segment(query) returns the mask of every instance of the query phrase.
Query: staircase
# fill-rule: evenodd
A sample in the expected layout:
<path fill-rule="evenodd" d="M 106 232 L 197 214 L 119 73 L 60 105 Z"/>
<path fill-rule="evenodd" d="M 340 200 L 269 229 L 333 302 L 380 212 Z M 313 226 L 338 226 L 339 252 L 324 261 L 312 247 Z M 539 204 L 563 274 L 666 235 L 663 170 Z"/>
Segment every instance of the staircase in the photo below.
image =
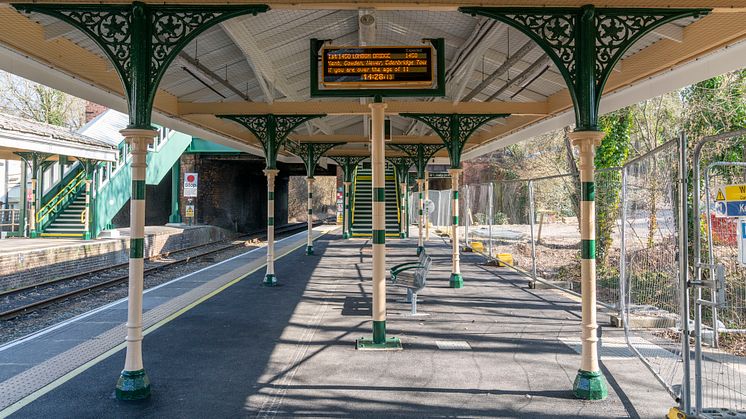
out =
<path fill-rule="evenodd" d="M 84 237 L 85 231 L 85 227 L 81 220 L 85 205 L 86 195 L 84 190 L 55 218 L 55 220 L 49 224 L 40 235 L 42 237 L 71 237 L 80 238 Z"/>
<path fill-rule="evenodd" d="M 354 186 L 354 191 L 352 209 L 352 237 L 372 237 L 372 174 L 370 169 L 359 167 L 357 171 Z M 385 178 L 385 193 L 386 237 L 399 237 L 399 221 L 398 217 L 399 211 L 397 199 L 396 182 L 393 170 L 387 167 Z"/>

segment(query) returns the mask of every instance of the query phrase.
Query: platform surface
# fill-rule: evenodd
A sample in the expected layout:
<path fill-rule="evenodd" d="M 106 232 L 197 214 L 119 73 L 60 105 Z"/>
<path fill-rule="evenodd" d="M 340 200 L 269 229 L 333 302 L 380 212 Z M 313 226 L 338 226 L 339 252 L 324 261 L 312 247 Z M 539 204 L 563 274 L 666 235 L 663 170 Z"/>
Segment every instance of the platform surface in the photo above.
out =
<path fill-rule="evenodd" d="M 129 236 L 129 228 L 112 229 L 112 231 L 118 231 L 119 237 L 103 237 L 96 239 L 89 240 L 62 238 L 20 238 L 12 237 L 0 240 L 0 254 L 17 253 L 49 249 L 68 246 L 79 246 L 110 241 L 119 241 Z M 187 229 L 199 229 L 212 228 L 209 226 L 185 226 L 180 227 L 164 226 L 145 226 L 145 236 L 159 235 L 164 234 L 178 234 Z"/>
<path fill-rule="evenodd" d="M 505 269 L 483 266 L 478 255 L 462 255 L 465 289 L 449 289 L 450 248 L 438 237 L 427 243 L 434 262 L 427 288 L 420 293 L 419 311 L 427 315 L 411 317 L 402 290 L 389 286 L 387 334 L 401 338 L 405 350 L 388 352 L 355 351 L 355 339 L 370 335 L 370 252 L 363 251 L 370 243 L 363 240 L 340 240 L 338 234 L 329 233 L 315 243 L 316 255 L 306 256 L 301 247 L 279 260 L 275 268 L 282 287 L 265 288 L 260 285 L 264 272 L 258 270 L 159 327 L 152 327 L 144 342 L 144 360 L 154 393 L 148 401 L 137 403 L 118 402 L 113 396 L 114 384 L 123 365 L 124 351 L 118 350 L 78 374 L 67 378 L 52 390 L 33 396 L 12 417 L 176 417 L 442 417 L 446 416 L 547 418 L 552 417 L 663 417 L 673 402 L 638 360 L 630 356 L 609 357 L 603 367 L 609 381 L 609 399 L 597 403 L 573 399 L 571 388 L 581 359 L 567 342 L 577 340 L 579 333 L 579 303 L 554 290 L 528 290 L 527 281 Z M 387 266 L 415 258 L 416 239 L 387 241 Z"/>

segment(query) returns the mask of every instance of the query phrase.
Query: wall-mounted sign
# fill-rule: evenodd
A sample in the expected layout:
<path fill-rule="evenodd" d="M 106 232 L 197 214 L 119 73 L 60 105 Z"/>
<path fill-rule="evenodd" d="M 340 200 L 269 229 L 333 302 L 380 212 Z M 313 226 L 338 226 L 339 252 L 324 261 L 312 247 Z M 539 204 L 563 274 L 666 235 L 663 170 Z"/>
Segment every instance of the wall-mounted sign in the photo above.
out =
<path fill-rule="evenodd" d="M 186 205 L 185 208 L 185 216 L 188 217 L 193 218 L 194 216 L 194 205 Z"/>
<path fill-rule="evenodd" d="M 353 89 L 373 87 L 430 87 L 433 83 L 434 66 L 433 57 L 433 48 L 429 46 L 385 47 L 323 47 L 322 52 L 322 84 L 326 86 Z"/>
<path fill-rule="evenodd" d="M 198 173 L 184 173 L 184 190 L 183 197 L 197 197 L 198 181 Z"/>
<path fill-rule="evenodd" d="M 429 179 L 450 179 L 451 177 L 450 173 L 446 172 L 430 172 L 428 175 Z"/>

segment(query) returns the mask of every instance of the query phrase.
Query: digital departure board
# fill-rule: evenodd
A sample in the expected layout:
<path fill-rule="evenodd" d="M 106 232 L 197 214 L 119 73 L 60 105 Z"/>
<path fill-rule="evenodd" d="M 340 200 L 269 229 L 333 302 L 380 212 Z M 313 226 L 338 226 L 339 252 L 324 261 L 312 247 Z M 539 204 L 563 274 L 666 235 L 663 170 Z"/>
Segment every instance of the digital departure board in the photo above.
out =
<path fill-rule="evenodd" d="M 429 87 L 433 85 L 434 64 L 433 59 L 433 48 L 428 46 L 388 47 L 323 47 L 322 52 L 322 75 L 321 82 L 322 86 L 346 89 L 376 88 Z"/>

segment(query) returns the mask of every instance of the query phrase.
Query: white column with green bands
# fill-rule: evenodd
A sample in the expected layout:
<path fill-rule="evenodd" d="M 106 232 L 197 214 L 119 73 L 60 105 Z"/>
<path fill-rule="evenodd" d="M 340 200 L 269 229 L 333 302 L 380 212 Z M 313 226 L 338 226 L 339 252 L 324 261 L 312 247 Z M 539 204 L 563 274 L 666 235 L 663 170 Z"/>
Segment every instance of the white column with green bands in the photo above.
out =
<path fill-rule="evenodd" d="M 406 238 L 407 234 L 406 235 L 406 230 L 408 227 L 406 221 L 406 182 L 400 182 L 400 238 Z"/>
<path fill-rule="evenodd" d="M 430 228 L 429 215 L 425 212 L 424 216 L 425 240 L 427 242 L 430 238 Z M 425 194 L 424 198 L 425 200 L 429 199 L 429 173 L 426 169 L 425 174 Z M 424 201 L 423 206 L 424 208 Z"/>
<path fill-rule="evenodd" d="M 313 222 L 313 188 L 314 178 L 309 177 L 307 180 L 307 208 L 308 212 L 307 219 L 307 229 L 308 227 L 306 255 L 311 255 L 314 253 L 313 246 L 313 238 L 312 234 Z"/>
<path fill-rule="evenodd" d="M 417 178 L 418 192 L 418 243 L 417 254 L 419 255 L 424 249 L 423 219 L 424 217 L 424 179 Z"/>
<path fill-rule="evenodd" d="M 597 347 L 598 342 L 596 312 L 596 291 L 595 200 L 594 165 L 595 149 L 601 142 L 605 132 L 591 131 L 579 131 L 568 134 L 573 143 L 579 150 L 579 171 L 581 186 L 580 217 L 581 252 L 581 341 L 582 345 L 581 354 L 581 366 L 574 382 L 573 391 L 576 396 L 583 399 L 599 400 L 607 397 L 608 393 L 606 381 L 599 367 Z"/>
<path fill-rule="evenodd" d="M 268 192 L 267 199 L 267 265 L 265 278 L 263 284 L 266 286 L 273 286 L 277 285 L 277 281 L 274 269 L 274 229 L 275 221 L 274 217 L 275 211 L 274 198 L 275 190 L 275 178 L 280 171 L 276 169 L 266 169 L 263 171 L 267 179 L 267 188 Z"/>
<path fill-rule="evenodd" d="M 373 275 L 373 344 L 384 344 L 386 340 L 386 294 L 385 279 L 386 275 L 385 266 L 385 167 L 384 134 L 384 111 L 387 105 L 383 103 L 373 103 L 369 105 L 372 110 L 372 157 L 371 157 L 373 193 L 372 200 L 373 204 L 372 213 Z"/>
<path fill-rule="evenodd" d="M 130 247 L 129 270 L 128 305 L 125 366 L 116 385 L 116 397 L 122 400 L 136 400 L 145 398 L 150 395 L 150 382 L 144 370 L 142 355 L 142 313 L 144 262 L 145 202 L 145 189 L 147 146 L 152 142 L 157 132 L 152 130 L 132 129 L 126 129 L 121 132 L 130 148 L 132 157 L 131 167 L 132 175 L 132 185 L 130 205 Z"/>
<path fill-rule="evenodd" d="M 350 229 L 349 227 L 351 223 L 350 216 L 350 206 L 351 182 L 343 182 L 344 188 L 344 195 L 343 218 L 343 238 L 346 239 L 350 237 Z"/>
<path fill-rule="evenodd" d="M 452 246 L 452 270 L 450 278 L 449 285 L 452 288 L 463 288 L 463 279 L 460 270 L 460 254 L 458 234 L 459 214 L 459 176 L 462 170 L 463 169 L 449 169 L 449 173 L 451 177 L 452 187 L 451 214 L 452 212 L 452 230 L 451 234 Z"/>

